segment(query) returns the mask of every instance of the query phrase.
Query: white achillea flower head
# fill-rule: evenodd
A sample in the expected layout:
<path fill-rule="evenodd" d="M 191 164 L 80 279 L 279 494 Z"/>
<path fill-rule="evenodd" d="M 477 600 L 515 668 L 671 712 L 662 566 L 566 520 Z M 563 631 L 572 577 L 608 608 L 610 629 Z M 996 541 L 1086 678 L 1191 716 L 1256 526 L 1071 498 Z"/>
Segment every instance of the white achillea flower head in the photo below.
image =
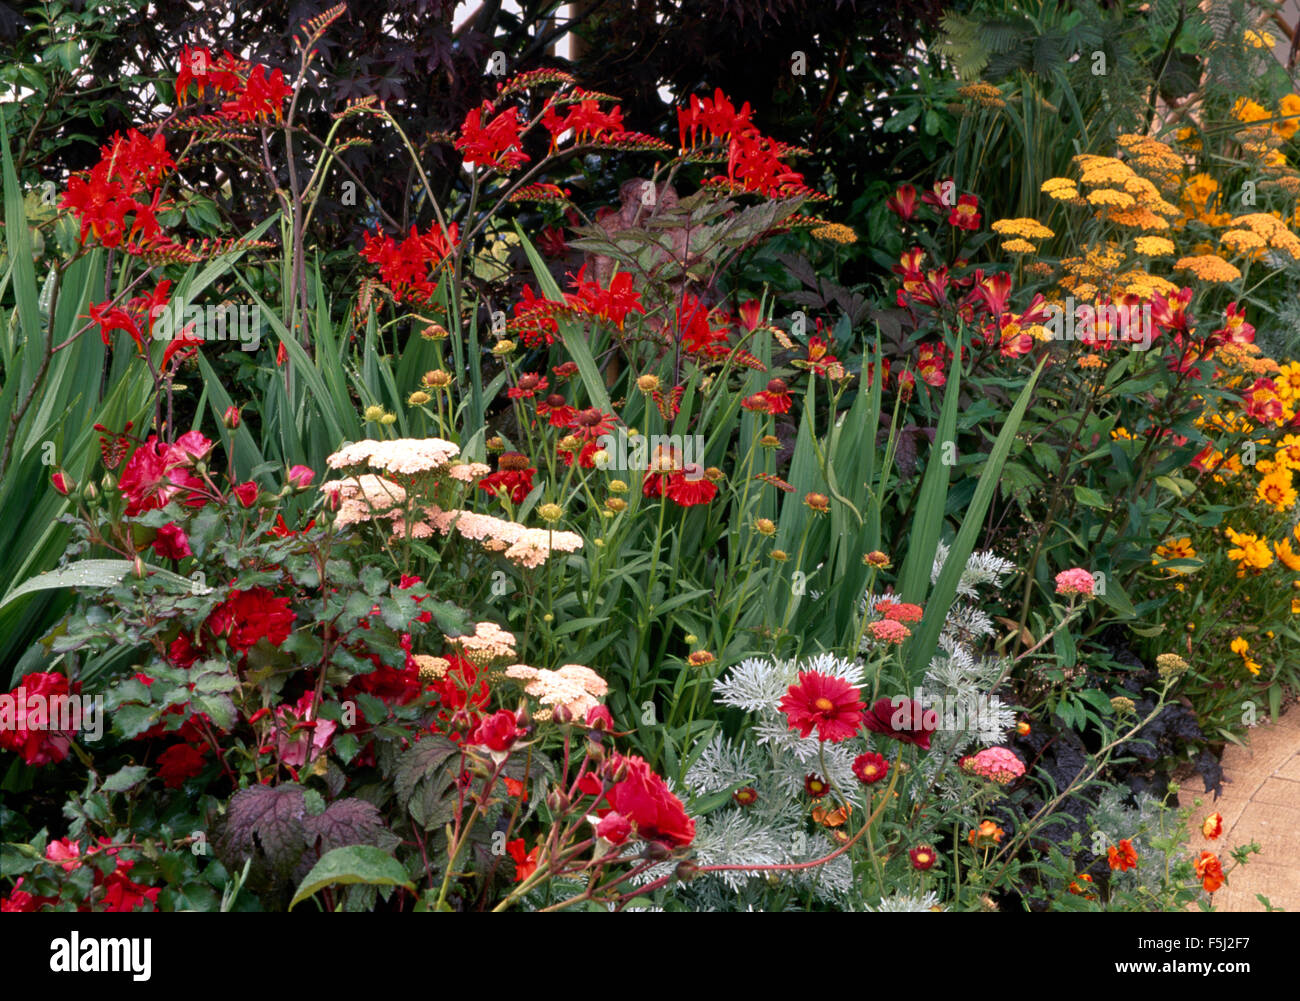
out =
<path fill-rule="evenodd" d="M 376 511 L 385 511 L 404 503 L 407 498 L 405 489 L 399 484 L 373 474 L 361 474 L 363 475 L 322 483 L 320 489 L 332 498 L 336 497 L 344 501 L 355 500 L 363 502 L 367 507 Z"/>

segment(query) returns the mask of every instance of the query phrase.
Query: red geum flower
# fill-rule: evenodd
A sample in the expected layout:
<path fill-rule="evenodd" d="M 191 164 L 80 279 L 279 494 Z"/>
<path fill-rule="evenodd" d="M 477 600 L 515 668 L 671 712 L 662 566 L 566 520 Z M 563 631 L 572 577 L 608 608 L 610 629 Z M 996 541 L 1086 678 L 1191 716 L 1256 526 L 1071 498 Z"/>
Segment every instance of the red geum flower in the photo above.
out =
<path fill-rule="evenodd" d="M 1209 893 L 1213 893 L 1223 886 L 1226 880 L 1221 861 L 1217 855 L 1208 851 L 1203 851 L 1194 864 L 1197 878 L 1202 880 L 1204 890 Z"/>
<path fill-rule="evenodd" d="M 537 470 L 530 466 L 528 458 L 519 452 L 505 452 L 497 459 L 498 471 L 479 479 L 478 487 L 493 496 L 503 489 L 514 504 L 521 504 L 533 487 L 533 478 Z"/>
<path fill-rule="evenodd" d="M 606 791 L 605 798 L 612 810 L 625 816 L 631 821 L 639 837 L 674 847 L 685 847 L 693 841 L 695 830 L 694 820 L 688 817 L 681 801 L 670 791 L 662 778 L 655 774 L 648 764 L 638 756 L 623 756 L 614 754 L 609 761 L 612 775 L 622 773 L 623 777 Z"/>
<path fill-rule="evenodd" d="M 853 737 L 861 728 L 863 704 L 858 689 L 841 679 L 815 672 L 800 672 L 798 683 L 790 686 L 777 708 L 788 717 L 790 729 L 799 729 L 801 737 L 807 738 L 815 727 L 820 741 L 839 742 Z"/>
<path fill-rule="evenodd" d="M 506 843 L 506 848 L 508 853 L 514 861 L 516 866 L 515 882 L 522 882 L 534 873 L 537 868 L 537 860 L 540 844 L 529 851 L 525 852 L 525 841 L 522 837 Z"/>
<path fill-rule="evenodd" d="M 1131 868 L 1136 868 L 1138 861 L 1137 853 L 1129 839 L 1121 839 L 1116 846 L 1108 846 L 1108 863 L 1111 870 L 1125 871 Z"/>
<path fill-rule="evenodd" d="M 936 856 L 934 850 L 928 846 L 918 846 L 909 850 L 909 855 L 913 869 L 923 871 L 930 869 L 934 864 L 936 860 Z"/>
<path fill-rule="evenodd" d="M 193 555 L 186 534 L 178 524 L 172 522 L 162 526 L 152 544 L 154 550 L 157 555 L 163 558 L 178 560 Z"/>
<path fill-rule="evenodd" d="M 197 775 L 202 771 L 204 760 L 204 752 L 185 743 L 179 743 L 167 749 L 158 757 L 158 773 L 167 788 L 178 789 L 188 779 Z"/>
<path fill-rule="evenodd" d="M 56 729 L 61 723 L 76 724 L 81 720 L 80 681 L 70 685 L 65 675 L 53 672 L 34 672 L 24 676 L 17 687 L 0 700 L 0 748 L 20 754 L 26 764 L 39 767 L 65 759 L 76 733 L 75 729 Z"/>
<path fill-rule="evenodd" d="M 937 729 L 938 717 L 935 709 L 923 710 L 921 703 L 902 697 L 893 699 L 885 698 L 877 700 L 863 718 L 864 725 L 874 733 L 885 735 L 927 750 L 930 746 L 931 734 Z"/>

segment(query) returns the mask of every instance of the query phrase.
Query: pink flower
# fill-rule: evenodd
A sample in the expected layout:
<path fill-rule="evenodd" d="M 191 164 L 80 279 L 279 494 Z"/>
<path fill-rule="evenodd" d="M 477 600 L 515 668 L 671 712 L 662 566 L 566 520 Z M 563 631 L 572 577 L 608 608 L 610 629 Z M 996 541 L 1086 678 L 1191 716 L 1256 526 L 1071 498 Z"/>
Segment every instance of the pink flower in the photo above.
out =
<path fill-rule="evenodd" d="M 213 443 L 196 431 L 184 434 L 173 444 L 162 443 L 153 435 L 134 452 L 125 464 L 119 483 L 119 489 L 128 502 L 125 513 L 130 516 L 162 507 L 176 499 L 189 506 L 201 506 L 207 501 L 201 492 L 205 485 L 189 468 L 211 450 Z"/>
<path fill-rule="evenodd" d="M 314 471 L 310 468 L 303 465 L 293 465 L 288 472 L 288 480 L 291 485 L 299 490 L 306 489 L 311 483 L 314 478 Z"/>
<path fill-rule="evenodd" d="M 1026 767 L 1015 753 L 1005 747 L 992 747 L 981 751 L 974 755 L 962 758 L 959 763 L 963 770 L 990 779 L 999 784 L 1006 784 L 1024 775 Z"/>
<path fill-rule="evenodd" d="M 858 689 L 841 679 L 815 672 L 800 672 L 797 685 L 791 685 L 777 708 L 788 717 L 790 729 L 799 729 L 801 737 L 807 738 L 815 727 L 821 741 L 839 742 L 853 737 L 861 728 L 863 703 Z"/>
<path fill-rule="evenodd" d="M 891 619 L 881 619 L 870 623 L 867 627 L 873 638 L 885 642 L 900 644 L 912 635 L 908 627 L 901 622 Z"/>
<path fill-rule="evenodd" d="M 1094 581 L 1091 573 L 1082 568 L 1072 568 L 1055 575 L 1056 593 L 1060 595 L 1082 595 L 1091 599 L 1094 593 Z"/>
<path fill-rule="evenodd" d="M 589 709 L 586 715 L 585 723 L 588 728 L 607 731 L 613 730 L 614 724 L 611 712 L 607 707 L 601 704 L 597 704 Z"/>
<path fill-rule="evenodd" d="M 173 522 L 161 527 L 153 543 L 154 552 L 161 557 L 178 560 L 184 557 L 193 555 L 186 535 L 177 523 Z"/>
<path fill-rule="evenodd" d="M 277 726 L 276 742 L 279 760 L 287 766 L 297 768 L 305 766 L 310 759 L 317 758 L 325 751 L 337 726 L 336 721 L 316 718 L 313 711 L 314 693 L 309 691 L 303 693 L 294 705 L 282 705 L 276 708 Z"/>

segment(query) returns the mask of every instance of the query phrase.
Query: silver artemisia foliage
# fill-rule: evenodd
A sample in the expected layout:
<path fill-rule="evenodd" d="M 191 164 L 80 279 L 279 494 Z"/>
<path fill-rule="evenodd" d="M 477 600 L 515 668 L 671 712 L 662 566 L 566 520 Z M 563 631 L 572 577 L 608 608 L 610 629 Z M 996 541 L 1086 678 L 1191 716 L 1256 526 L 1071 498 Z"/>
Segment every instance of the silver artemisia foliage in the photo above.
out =
<path fill-rule="evenodd" d="M 957 586 L 958 594 L 973 598 L 978 597 L 977 587 L 987 584 L 996 587 L 1001 586 L 1003 579 L 1015 571 L 1017 567 L 1013 561 L 998 556 L 991 551 L 972 552 L 962 573 Z M 931 583 L 936 583 L 949 554 L 950 547 L 941 541 L 938 545 L 931 573 Z"/>
<path fill-rule="evenodd" d="M 933 890 L 920 896 L 898 894 L 882 899 L 878 905 L 874 907 L 868 905 L 865 909 L 869 911 L 884 913 L 891 912 L 928 912 L 938 904 L 938 896 Z"/>

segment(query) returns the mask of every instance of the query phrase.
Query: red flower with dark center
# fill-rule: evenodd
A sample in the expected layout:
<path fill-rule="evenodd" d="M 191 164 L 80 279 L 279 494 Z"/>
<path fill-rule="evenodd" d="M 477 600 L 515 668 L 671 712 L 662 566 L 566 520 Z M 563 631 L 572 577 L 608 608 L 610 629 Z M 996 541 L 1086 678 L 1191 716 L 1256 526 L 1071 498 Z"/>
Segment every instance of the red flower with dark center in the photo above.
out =
<path fill-rule="evenodd" d="M 852 766 L 853 774 L 864 784 L 873 784 L 885 778 L 890 767 L 888 761 L 880 754 L 869 752 L 856 757 Z"/>
<path fill-rule="evenodd" d="M 807 795 L 814 799 L 819 799 L 825 796 L 829 790 L 829 786 L 825 781 L 815 774 L 809 773 L 805 778 L 805 791 Z"/>
<path fill-rule="evenodd" d="M 536 395 L 545 392 L 548 387 L 547 378 L 535 373 L 525 373 L 520 375 L 516 386 L 510 387 L 507 391 L 508 398 L 513 399 L 532 398 Z"/>
<path fill-rule="evenodd" d="M 565 426 L 577 437 L 586 442 L 594 441 L 604 435 L 608 435 L 613 429 L 616 418 L 611 414 L 607 414 L 595 407 L 591 407 L 575 412 Z"/>
<path fill-rule="evenodd" d="M 521 504 L 533 487 L 533 478 L 537 470 L 529 465 L 527 457 L 518 452 L 505 452 L 498 459 L 498 471 L 482 478 L 478 484 L 479 488 L 495 496 L 499 491 L 504 490 L 514 504 Z"/>
<path fill-rule="evenodd" d="M 936 860 L 936 856 L 933 849 L 928 846 L 918 846 L 909 850 L 909 855 L 913 869 L 923 871 L 930 869 L 934 864 Z"/>
<path fill-rule="evenodd" d="M 665 492 L 669 499 L 680 506 L 687 507 L 710 503 L 718 493 L 718 487 L 701 474 L 693 478 L 684 471 L 668 476 Z"/>
<path fill-rule="evenodd" d="M 770 380 L 763 394 L 769 402 L 769 412 L 776 414 L 784 414 L 790 412 L 793 402 L 792 397 L 784 380 L 777 378 Z"/>
<path fill-rule="evenodd" d="M 815 672 L 800 672 L 798 684 L 791 686 L 777 708 L 788 717 L 790 729 L 799 729 L 801 737 L 807 738 L 815 727 L 820 741 L 839 742 L 853 737 L 861 728 L 863 704 L 858 689 L 841 679 Z"/>
<path fill-rule="evenodd" d="M 552 427 L 567 427 L 577 412 L 576 408 L 568 405 L 564 397 L 559 394 L 551 394 L 537 404 L 537 411 L 539 415 L 546 418 Z"/>

